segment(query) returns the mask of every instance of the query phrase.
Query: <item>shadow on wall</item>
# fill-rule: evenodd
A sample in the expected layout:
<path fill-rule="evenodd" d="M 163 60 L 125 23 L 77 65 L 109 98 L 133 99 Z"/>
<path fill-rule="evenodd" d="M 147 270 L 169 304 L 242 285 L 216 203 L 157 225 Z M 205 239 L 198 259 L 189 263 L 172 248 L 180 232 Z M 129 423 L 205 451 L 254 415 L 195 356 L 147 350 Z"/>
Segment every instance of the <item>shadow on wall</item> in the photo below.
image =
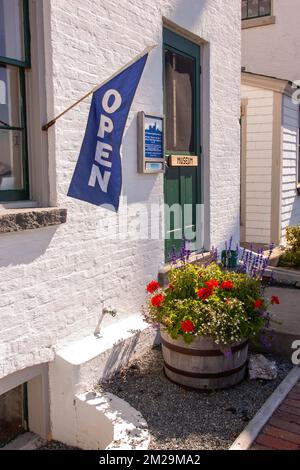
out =
<path fill-rule="evenodd" d="M 141 331 L 137 331 L 137 334 L 134 335 L 129 342 L 123 343 L 123 340 L 117 344 L 115 344 L 109 357 L 107 361 L 103 372 L 103 376 L 104 380 L 109 378 L 119 369 L 120 365 L 123 367 L 127 366 L 131 358 L 138 343 Z"/>
<path fill-rule="evenodd" d="M 197 22 L 199 18 L 202 14 L 207 5 L 207 0 L 190 0 L 188 3 L 188 9 L 186 0 L 179 0 L 177 6 L 172 8 L 168 17 L 171 20 L 183 27 L 187 29 L 191 30 L 192 26 Z M 183 24 L 182 19 L 185 19 Z"/>
<path fill-rule="evenodd" d="M 129 332 L 136 333 L 132 336 L 131 340 L 125 343 L 121 340 L 119 343 L 115 344 L 108 359 L 107 359 L 105 367 L 103 371 L 103 381 L 107 380 L 118 371 L 120 371 L 123 367 L 127 367 L 134 358 L 135 353 L 138 346 L 140 342 L 141 330 L 133 330 Z M 160 337 L 158 331 L 152 345 L 156 345 L 160 343 Z"/>
<path fill-rule="evenodd" d="M 122 164 L 123 182 L 122 195 L 126 197 L 128 204 L 139 203 L 150 200 L 150 196 L 155 186 L 160 175 L 137 174 L 137 153 L 136 149 L 137 145 L 137 117 L 135 116 L 124 135 L 123 142 L 123 148 L 121 152 Z M 135 177 L 136 174 L 139 178 Z M 134 185 L 133 182 L 133 176 L 134 178 Z"/>
<path fill-rule="evenodd" d="M 287 219 L 282 220 L 282 223 L 287 223 L 287 225 L 286 226 L 282 228 L 282 238 L 284 239 L 286 235 L 286 228 L 291 226 L 295 226 L 300 224 L 300 194 L 299 196 L 296 189 L 295 191 L 295 196 L 294 196 L 292 205 L 291 210 L 286 213 L 282 214 L 284 215 L 289 214 Z"/>
<path fill-rule="evenodd" d="M 29 264 L 44 254 L 48 248 L 55 234 L 58 227 L 50 227 L 44 228 L 13 233 L 3 234 L 0 235 L 0 267 L 16 266 L 18 265 Z"/>
<path fill-rule="evenodd" d="M 297 142 L 296 138 L 297 134 L 297 128 L 293 120 L 291 124 L 287 122 L 284 123 L 283 142 L 283 155 L 282 184 L 281 202 L 282 206 L 281 223 L 285 223 L 289 226 L 294 226 L 300 224 L 300 196 L 297 191 L 296 187 L 297 183 Z M 285 226 L 282 230 L 282 237 L 285 238 Z M 295 139 L 294 143 L 291 143 L 291 135 Z M 287 115 L 284 119 L 291 119 Z M 294 188 L 291 187 L 295 184 Z"/>

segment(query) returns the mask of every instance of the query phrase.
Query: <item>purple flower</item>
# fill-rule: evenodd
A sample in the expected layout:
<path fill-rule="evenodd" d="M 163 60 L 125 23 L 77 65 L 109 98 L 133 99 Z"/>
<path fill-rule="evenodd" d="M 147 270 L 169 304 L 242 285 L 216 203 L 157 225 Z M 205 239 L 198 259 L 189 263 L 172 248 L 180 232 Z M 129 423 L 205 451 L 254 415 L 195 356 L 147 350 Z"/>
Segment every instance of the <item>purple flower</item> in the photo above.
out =
<path fill-rule="evenodd" d="M 261 343 L 264 347 L 269 348 L 271 347 L 273 342 L 274 342 L 275 336 L 275 335 L 274 331 L 269 330 L 267 331 L 265 330 L 260 334 L 259 339 Z"/>
<path fill-rule="evenodd" d="M 180 259 L 184 264 L 185 262 L 185 247 L 183 246 L 181 246 L 180 251 Z"/>
<path fill-rule="evenodd" d="M 261 278 L 262 279 L 266 270 L 266 269 L 268 265 L 268 259 L 265 259 L 264 257 L 263 264 L 260 276 Z"/>
<path fill-rule="evenodd" d="M 269 247 L 268 260 L 269 261 L 272 254 L 274 250 L 275 246 L 274 242 L 273 244 L 272 242 Z"/>
<path fill-rule="evenodd" d="M 223 355 L 227 358 L 230 358 L 232 355 L 232 346 L 230 345 L 225 347 L 222 350 Z"/>
<path fill-rule="evenodd" d="M 254 255 L 254 259 L 251 268 L 250 272 L 250 276 L 254 278 L 259 277 L 259 268 L 261 264 L 261 258 L 263 261 L 263 257 L 259 254 L 255 256 Z"/>
<path fill-rule="evenodd" d="M 173 246 L 171 252 L 170 259 L 172 264 L 175 265 L 177 264 L 177 258 L 178 260 L 176 248 L 177 247 Z"/>

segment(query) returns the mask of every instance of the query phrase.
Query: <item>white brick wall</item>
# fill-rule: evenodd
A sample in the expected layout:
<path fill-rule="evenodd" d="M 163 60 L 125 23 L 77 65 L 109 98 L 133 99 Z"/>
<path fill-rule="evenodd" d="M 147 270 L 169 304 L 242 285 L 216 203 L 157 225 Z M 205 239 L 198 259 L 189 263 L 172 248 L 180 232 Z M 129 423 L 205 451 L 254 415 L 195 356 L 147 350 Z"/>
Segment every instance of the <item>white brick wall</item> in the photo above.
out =
<path fill-rule="evenodd" d="M 123 192 L 131 206 L 135 203 L 163 202 L 163 177 L 136 174 L 136 113 L 140 110 L 156 113 L 163 112 L 162 69 L 162 15 L 207 41 L 203 48 L 203 99 L 204 197 L 206 205 L 206 246 L 222 243 L 232 235 L 237 242 L 239 235 L 239 162 L 240 48 L 240 0 L 231 0 L 224 5 L 223 0 L 120 0 L 116 1 L 86 0 L 46 0 L 51 17 L 45 12 L 47 59 L 47 106 L 57 114 L 122 65 L 149 44 L 157 43 L 158 47 L 151 54 L 132 107 L 125 132 L 122 150 L 123 178 Z M 68 209 L 68 223 L 63 226 L 0 236 L 0 285 L 1 293 L 0 316 L 1 321 L 0 342 L 0 377 L 26 367 L 53 359 L 55 349 L 71 341 L 92 333 L 97 323 L 102 301 L 109 303 L 125 315 L 138 311 L 145 298 L 144 286 L 158 271 L 164 261 L 163 240 L 116 241 L 103 239 L 96 230 L 107 215 L 111 224 L 117 216 L 106 211 L 65 197 L 79 152 L 90 102 L 86 100 L 58 121 L 55 127 L 49 130 L 49 158 L 51 167 L 55 161 L 58 205 Z M 121 203 L 120 214 L 125 211 Z"/>

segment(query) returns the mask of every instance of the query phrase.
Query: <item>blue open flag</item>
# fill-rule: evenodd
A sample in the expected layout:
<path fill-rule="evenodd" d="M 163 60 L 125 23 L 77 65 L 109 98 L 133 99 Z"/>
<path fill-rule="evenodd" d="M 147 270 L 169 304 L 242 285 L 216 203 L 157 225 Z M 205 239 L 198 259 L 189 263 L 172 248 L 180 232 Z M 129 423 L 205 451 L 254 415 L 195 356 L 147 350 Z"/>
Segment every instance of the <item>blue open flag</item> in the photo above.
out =
<path fill-rule="evenodd" d="M 120 149 L 124 130 L 130 108 L 148 57 L 148 52 L 134 62 L 96 90 L 93 94 L 86 130 L 79 157 L 68 192 L 68 196 L 96 205 L 110 205 L 118 212 L 120 195 L 122 184 L 122 172 L 120 154 Z"/>

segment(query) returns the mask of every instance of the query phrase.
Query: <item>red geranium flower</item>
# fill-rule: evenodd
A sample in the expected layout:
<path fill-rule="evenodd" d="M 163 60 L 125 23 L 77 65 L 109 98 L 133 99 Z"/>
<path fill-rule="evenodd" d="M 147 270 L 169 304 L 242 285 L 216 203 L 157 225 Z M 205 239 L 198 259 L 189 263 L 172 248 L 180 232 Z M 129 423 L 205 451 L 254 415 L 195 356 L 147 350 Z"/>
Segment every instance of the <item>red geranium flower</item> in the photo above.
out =
<path fill-rule="evenodd" d="M 191 332 L 189 333 L 193 332 L 194 328 L 193 322 L 190 320 L 186 320 L 181 323 L 181 328 L 184 333 Z"/>
<path fill-rule="evenodd" d="M 259 299 L 258 299 L 254 301 L 254 308 L 257 309 L 261 308 L 262 306 L 262 301 Z"/>
<path fill-rule="evenodd" d="M 271 303 L 272 305 L 276 304 L 278 305 L 280 304 L 280 300 L 278 296 L 272 296 L 271 299 Z"/>
<path fill-rule="evenodd" d="M 151 294 L 155 291 L 160 287 L 158 282 L 154 280 L 152 280 L 147 286 L 147 291 Z"/>
<path fill-rule="evenodd" d="M 208 288 L 200 288 L 198 291 L 197 295 L 199 296 L 197 297 L 202 299 L 205 300 L 211 295 L 212 295 L 212 289 Z"/>
<path fill-rule="evenodd" d="M 161 305 L 164 301 L 164 296 L 161 294 L 157 294 L 159 295 L 155 295 L 151 300 L 152 305 L 155 307 L 160 307 Z"/>
<path fill-rule="evenodd" d="M 207 287 L 208 288 L 212 290 L 212 289 L 216 287 L 216 288 L 219 287 L 219 284 L 217 280 L 216 279 L 212 279 L 210 280 L 205 282 L 205 284 Z"/>
<path fill-rule="evenodd" d="M 223 281 L 221 285 L 221 288 L 225 290 L 229 290 L 233 289 L 234 285 L 232 281 Z"/>

